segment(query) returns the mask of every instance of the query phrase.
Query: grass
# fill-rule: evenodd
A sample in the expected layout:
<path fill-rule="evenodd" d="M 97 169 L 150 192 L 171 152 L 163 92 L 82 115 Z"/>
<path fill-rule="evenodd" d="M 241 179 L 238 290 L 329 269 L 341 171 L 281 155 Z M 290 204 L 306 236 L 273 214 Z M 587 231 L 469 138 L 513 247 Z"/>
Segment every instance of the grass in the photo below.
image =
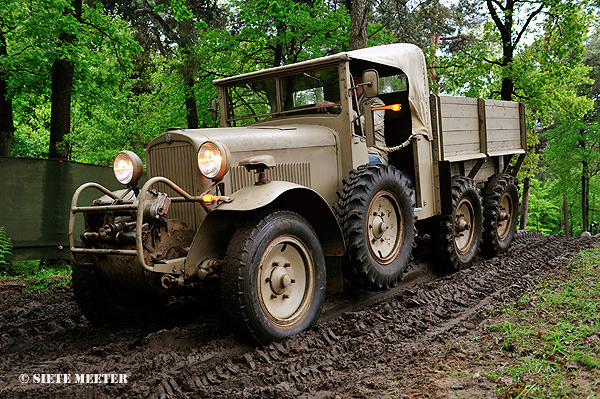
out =
<path fill-rule="evenodd" d="M 25 290 L 28 292 L 47 292 L 51 287 L 63 286 L 67 286 L 71 284 L 71 269 L 69 263 L 62 261 L 42 261 L 38 260 L 34 261 L 29 260 L 27 261 L 14 261 L 0 269 L 0 280 L 25 280 Z"/>
<path fill-rule="evenodd" d="M 566 275 L 547 280 L 535 291 L 524 296 L 511 307 L 501 310 L 497 323 L 488 327 L 499 355 L 507 360 L 506 364 L 488 372 L 486 376 L 498 385 L 498 398 L 600 398 L 600 249 L 584 250 L 578 258 L 571 261 Z"/>

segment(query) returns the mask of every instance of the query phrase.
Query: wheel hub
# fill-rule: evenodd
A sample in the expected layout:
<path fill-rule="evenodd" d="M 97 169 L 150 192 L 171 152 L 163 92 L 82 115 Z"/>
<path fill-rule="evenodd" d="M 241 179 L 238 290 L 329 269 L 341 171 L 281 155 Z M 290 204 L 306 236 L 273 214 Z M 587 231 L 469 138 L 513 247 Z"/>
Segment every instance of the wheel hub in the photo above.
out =
<path fill-rule="evenodd" d="M 474 222 L 474 207 L 468 199 L 464 198 L 459 202 L 455 213 L 454 224 L 455 233 L 454 231 L 455 238 L 454 239 L 456 248 L 460 254 L 466 254 L 474 242 L 474 233 L 472 229 L 472 222 Z"/>
<path fill-rule="evenodd" d="M 289 285 L 296 282 L 287 272 L 287 267 L 291 267 L 287 263 L 286 266 L 275 266 L 271 273 L 269 280 L 271 288 L 274 294 L 278 295 L 283 293 Z"/>
<path fill-rule="evenodd" d="M 279 237 L 269 244 L 263 256 L 258 277 L 258 288 L 262 306 L 267 316 L 277 324 L 288 324 L 299 318 L 310 304 L 313 280 L 313 270 L 311 265 L 312 261 L 308 250 L 304 244 L 295 237 L 286 235 Z"/>
<path fill-rule="evenodd" d="M 377 239 L 381 238 L 386 230 L 389 229 L 389 228 L 383 219 L 383 214 L 376 214 L 376 215 L 373 221 L 373 229 L 372 227 L 373 236 Z"/>
<path fill-rule="evenodd" d="M 497 235 L 500 240 L 504 240 L 508 235 L 510 231 L 510 227 L 511 223 L 502 223 L 506 221 L 510 221 L 511 217 L 512 204 L 512 200 L 509 194 L 505 193 L 502 197 L 499 206 L 499 210 L 497 220 Z"/>
<path fill-rule="evenodd" d="M 465 219 L 460 219 L 457 223 L 457 224 L 456 228 L 458 232 L 463 232 L 467 230 L 471 229 L 471 224 L 464 220 Z"/>
<path fill-rule="evenodd" d="M 369 250 L 379 263 L 386 264 L 392 262 L 399 251 L 404 232 L 402 216 L 398 202 L 394 195 L 386 191 L 380 191 L 373 199 L 369 207 L 367 215 L 367 235 Z"/>

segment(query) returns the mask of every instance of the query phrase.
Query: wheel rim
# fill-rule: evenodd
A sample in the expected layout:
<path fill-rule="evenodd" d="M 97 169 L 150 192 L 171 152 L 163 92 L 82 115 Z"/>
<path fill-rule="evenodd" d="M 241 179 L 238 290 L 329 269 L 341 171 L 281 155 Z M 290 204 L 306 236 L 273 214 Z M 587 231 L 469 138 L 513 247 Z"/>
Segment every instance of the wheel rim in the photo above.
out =
<path fill-rule="evenodd" d="M 473 227 L 474 217 L 475 214 L 473 205 L 467 198 L 463 198 L 459 203 L 456 210 L 454 218 L 454 226 L 455 230 L 454 239 L 457 251 L 461 254 L 467 253 L 471 247 L 474 239 L 474 231 Z"/>
<path fill-rule="evenodd" d="M 308 249 L 300 240 L 291 236 L 280 236 L 271 242 L 266 249 L 261 260 L 257 286 L 261 307 L 269 319 L 278 324 L 284 325 L 293 323 L 302 316 L 311 302 L 314 280 L 314 265 Z"/>
<path fill-rule="evenodd" d="M 399 203 L 394 195 L 387 191 L 379 191 L 371 202 L 367 214 L 367 235 L 369 251 L 376 260 L 382 264 L 388 264 L 394 260 L 399 251 L 404 233 L 403 229 L 404 223 L 400 209 Z"/>
<path fill-rule="evenodd" d="M 510 231 L 512 215 L 511 212 L 513 208 L 513 204 L 512 199 L 509 193 L 504 193 L 501 199 L 498 210 L 497 227 L 497 234 L 500 241 L 504 240 L 508 235 Z"/>

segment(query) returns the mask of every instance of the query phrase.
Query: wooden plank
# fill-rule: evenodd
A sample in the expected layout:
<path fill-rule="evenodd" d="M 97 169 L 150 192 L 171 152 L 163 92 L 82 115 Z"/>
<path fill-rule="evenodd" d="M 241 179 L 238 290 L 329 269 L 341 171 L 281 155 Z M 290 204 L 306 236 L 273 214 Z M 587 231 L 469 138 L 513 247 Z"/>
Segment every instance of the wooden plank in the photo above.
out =
<path fill-rule="evenodd" d="M 459 154 L 447 157 L 446 160 L 452 162 L 454 166 L 455 161 L 456 162 L 465 161 L 477 160 L 482 158 L 486 158 L 487 156 L 486 154 L 478 153 L 471 153 L 467 154 Z"/>
<path fill-rule="evenodd" d="M 488 119 L 502 118 L 511 119 L 519 119 L 518 107 L 494 107 L 486 106 L 486 115 Z"/>
<path fill-rule="evenodd" d="M 520 102 L 519 105 L 520 132 L 521 136 L 521 143 L 522 149 L 527 150 L 527 134 L 525 108 L 524 104 Z"/>
<path fill-rule="evenodd" d="M 522 148 L 520 143 L 521 139 L 520 135 L 518 131 L 510 130 L 494 130 L 492 131 L 488 130 L 488 143 L 493 142 L 512 141 L 517 140 L 519 143 L 518 148 Z"/>
<path fill-rule="evenodd" d="M 443 141 L 441 129 L 441 121 L 439 115 L 439 96 L 432 94 L 430 96 L 430 108 L 432 125 L 433 145 L 433 153 L 435 161 L 444 159 L 443 148 Z"/>
<path fill-rule="evenodd" d="M 462 118 L 477 117 L 477 108 L 476 104 L 474 105 L 449 104 L 444 104 L 441 109 L 442 118 L 455 117 Z"/>
<path fill-rule="evenodd" d="M 462 118 L 458 117 L 445 117 L 443 120 L 444 128 L 444 132 L 473 130 L 474 131 L 479 131 L 479 121 L 476 115 L 472 117 L 466 117 Z"/>
<path fill-rule="evenodd" d="M 501 100 L 487 99 L 484 101 L 486 102 L 486 106 L 489 105 L 493 107 L 508 107 L 506 108 L 518 107 L 518 103 L 517 102 Z"/>
<path fill-rule="evenodd" d="M 479 154 L 479 146 L 475 144 L 466 145 L 453 147 L 445 147 L 445 160 L 459 155 Z"/>
<path fill-rule="evenodd" d="M 491 130 L 496 130 L 500 129 L 513 130 L 520 134 L 520 123 L 519 119 L 515 118 L 487 118 L 487 127 L 488 131 Z"/>
<path fill-rule="evenodd" d="M 463 97 L 453 96 L 439 96 L 440 100 L 440 105 L 443 107 L 449 104 L 470 105 L 475 105 L 476 107 L 477 102 L 476 98 Z"/>
<path fill-rule="evenodd" d="M 477 99 L 478 113 L 478 123 L 479 133 L 480 153 L 487 153 L 487 127 L 486 114 L 485 101 L 482 99 Z"/>
<path fill-rule="evenodd" d="M 473 143 L 479 146 L 479 131 L 469 130 L 471 131 L 456 131 L 444 134 L 444 149 L 455 145 L 460 145 Z"/>

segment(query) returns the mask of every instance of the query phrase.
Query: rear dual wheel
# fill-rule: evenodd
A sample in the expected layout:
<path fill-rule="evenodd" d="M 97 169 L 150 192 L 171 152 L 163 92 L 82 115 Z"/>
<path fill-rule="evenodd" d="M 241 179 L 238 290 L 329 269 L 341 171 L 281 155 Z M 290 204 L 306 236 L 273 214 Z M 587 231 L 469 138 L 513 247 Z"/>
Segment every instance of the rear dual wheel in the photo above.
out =
<path fill-rule="evenodd" d="M 507 251 L 515 236 L 517 226 L 519 199 L 519 194 L 515 179 L 513 176 L 505 174 L 499 174 L 491 177 L 486 185 L 483 203 L 484 209 L 484 229 L 482 247 L 482 253 L 487 256 L 491 257 Z"/>
<path fill-rule="evenodd" d="M 451 191 L 452 211 L 450 215 L 439 216 L 437 225 L 432 233 L 432 250 L 436 252 L 439 265 L 447 272 L 454 272 L 470 266 L 476 257 L 481 241 L 483 226 L 482 204 L 478 188 L 474 180 L 466 177 L 458 177 L 453 179 Z"/>

